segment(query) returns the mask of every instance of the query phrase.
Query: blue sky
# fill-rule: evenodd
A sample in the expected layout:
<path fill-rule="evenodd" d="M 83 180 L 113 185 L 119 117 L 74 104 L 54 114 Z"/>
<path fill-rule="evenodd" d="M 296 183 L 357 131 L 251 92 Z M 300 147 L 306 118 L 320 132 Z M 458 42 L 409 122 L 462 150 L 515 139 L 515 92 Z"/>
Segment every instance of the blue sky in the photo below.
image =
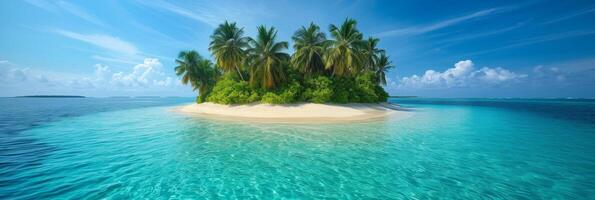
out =
<path fill-rule="evenodd" d="M 47 1 L 24 0 L 20 1 L 0 1 L 0 96 L 43 94 L 67 94 L 93 96 L 139 96 L 143 95 L 172 96 L 195 96 L 189 87 L 181 85 L 173 73 L 174 59 L 180 50 L 194 49 L 207 56 L 209 37 L 215 26 L 225 20 L 234 21 L 244 27 L 248 36 L 254 36 L 257 25 L 275 26 L 279 32 L 279 39 L 288 41 L 295 30 L 313 21 L 325 29 L 330 24 L 339 24 L 347 17 L 355 18 L 361 31 L 367 35 L 381 38 L 380 47 L 386 49 L 396 68 L 388 74 L 389 83 L 385 88 L 391 95 L 413 95 L 434 97 L 595 97 L 595 3 L 591 1 L 412 1 L 408 2 L 386 1 L 160 1 Z"/>

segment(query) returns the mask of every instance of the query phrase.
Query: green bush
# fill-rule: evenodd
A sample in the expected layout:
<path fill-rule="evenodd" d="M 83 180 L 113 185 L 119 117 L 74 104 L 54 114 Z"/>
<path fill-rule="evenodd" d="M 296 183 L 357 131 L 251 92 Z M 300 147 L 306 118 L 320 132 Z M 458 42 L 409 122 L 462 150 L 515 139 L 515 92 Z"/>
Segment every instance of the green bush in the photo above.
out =
<path fill-rule="evenodd" d="M 331 80 L 329 77 L 322 75 L 304 78 L 295 75 L 289 78 L 288 83 L 274 90 L 268 90 L 251 87 L 246 81 L 242 81 L 233 73 L 227 74 L 222 77 L 217 82 L 206 98 L 208 102 L 223 104 L 243 104 L 255 102 L 259 102 L 273 104 L 285 104 L 299 102 L 328 103 L 348 103 L 352 102 L 367 103 L 386 102 L 388 95 L 381 86 L 377 85 L 375 74 L 371 72 L 364 72 L 355 77 L 333 77 Z M 196 102 L 200 102 L 199 97 Z"/>
<path fill-rule="evenodd" d="M 332 81 L 328 77 L 322 76 L 318 76 L 314 77 L 305 79 L 306 90 L 304 92 L 302 98 L 306 101 L 316 103 L 326 103 L 331 101 L 333 94 Z"/>
<path fill-rule="evenodd" d="M 333 81 L 334 96 L 333 96 L 331 101 L 335 103 L 346 103 L 353 102 L 353 99 L 357 99 L 357 94 L 355 91 L 355 81 L 353 78 L 349 77 L 335 77 L 331 80 Z"/>
<path fill-rule="evenodd" d="M 236 80 L 232 75 L 225 75 L 216 83 L 211 92 L 207 98 L 207 101 L 222 104 L 243 104 L 248 103 L 255 102 L 260 100 L 260 96 L 257 91 L 251 88 L 246 81 L 240 81 Z"/>
<path fill-rule="evenodd" d="M 277 104 L 283 104 L 294 103 L 299 100 L 298 99 L 299 96 L 301 92 L 302 86 L 296 81 L 292 81 L 292 82 L 280 89 L 279 91 L 275 92 L 267 92 L 262 96 L 261 101 L 262 103 Z"/>
<path fill-rule="evenodd" d="M 389 96 L 389 94 L 385 91 L 383 87 L 377 85 L 375 89 L 376 89 L 375 92 L 378 97 L 377 102 L 386 102 Z"/>
<path fill-rule="evenodd" d="M 370 72 L 365 72 L 356 77 L 356 87 L 358 91 L 359 97 L 359 101 L 357 102 L 365 103 L 369 103 L 378 102 L 379 99 L 377 94 L 376 93 L 376 87 L 377 85 L 375 80 L 376 80 L 374 73 Z"/>

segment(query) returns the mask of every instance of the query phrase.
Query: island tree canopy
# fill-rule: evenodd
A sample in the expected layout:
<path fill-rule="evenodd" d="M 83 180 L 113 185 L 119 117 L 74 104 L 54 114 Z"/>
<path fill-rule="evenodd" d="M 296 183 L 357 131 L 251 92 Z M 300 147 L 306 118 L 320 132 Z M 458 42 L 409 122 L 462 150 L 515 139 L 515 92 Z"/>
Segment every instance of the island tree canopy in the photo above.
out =
<path fill-rule="evenodd" d="M 339 26 L 331 24 L 329 28 L 330 38 L 314 23 L 299 28 L 292 37 L 294 51 L 293 55 L 287 54 L 288 42 L 278 41 L 276 28 L 272 27 L 258 26 L 256 38 L 244 36 L 244 29 L 238 27 L 235 23 L 226 21 L 217 27 L 211 37 L 209 49 L 215 62 L 201 56 L 195 51 L 182 51 L 177 60 L 176 74 L 181 77 L 182 83 L 190 85 L 200 92 L 196 102 L 211 102 L 223 104 L 240 104 L 258 102 L 278 104 L 299 102 L 332 103 L 346 103 L 353 102 L 366 103 L 385 102 L 388 95 L 380 85 L 386 85 L 386 72 L 393 67 L 384 50 L 378 48 L 379 39 L 371 37 L 364 39 L 364 35 L 357 29 L 357 21 L 348 18 Z"/>

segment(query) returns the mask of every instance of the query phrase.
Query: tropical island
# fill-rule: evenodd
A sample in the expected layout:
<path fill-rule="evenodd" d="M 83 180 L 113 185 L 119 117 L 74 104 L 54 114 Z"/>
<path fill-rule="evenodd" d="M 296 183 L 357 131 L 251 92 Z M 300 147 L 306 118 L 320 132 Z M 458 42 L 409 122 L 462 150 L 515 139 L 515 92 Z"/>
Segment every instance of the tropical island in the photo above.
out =
<path fill-rule="evenodd" d="M 288 41 L 278 41 L 275 27 L 258 26 L 256 38 L 244 36 L 244 28 L 240 28 L 233 22 L 226 21 L 218 26 L 210 37 L 209 51 L 212 55 L 214 62 L 193 50 L 180 52 L 176 62 L 175 73 L 181 78 L 181 82 L 192 86 L 199 94 L 196 99 L 197 104 L 187 106 L 181 109 L 185 112 L 253 118 L 283 118 L 279 113 L 306 118 L 329 117 L 358 119 L 363 116 L 378 117 L 393 111 L 395 107 L 385 103 L 389 95 L 381 86 L 386 85 L 386 72 L 393 67 L 389 58 L 383 49 L 378 48 L 379 39 L 372 37 L 367 38 L 357 29 L 355 20 L 348 18 L 339 26 L 329 25 L 330 38 L 314 23 L 299 28 L 292 37 L 294 52 L 290 55 L 288 51 Z"/>

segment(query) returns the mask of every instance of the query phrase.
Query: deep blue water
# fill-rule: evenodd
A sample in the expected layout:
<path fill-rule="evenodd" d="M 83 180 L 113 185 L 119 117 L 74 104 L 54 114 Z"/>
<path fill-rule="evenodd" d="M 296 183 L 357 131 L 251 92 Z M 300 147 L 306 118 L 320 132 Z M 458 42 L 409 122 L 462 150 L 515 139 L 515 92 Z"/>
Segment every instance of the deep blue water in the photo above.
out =
<path fill-rule="evenodd" d="M 315 125 L 243 123 L 216 121 L 182 115 L 171 111 L 174 106 L 192 102 L 194 98 L 95 98 L 73 99 L 0 98 L 0 199 L 127 199 L 131 198 L 152 199 L 255 198 L 264 199 L 359 198 L 396 199 L 408 198 L 413 199 L 441 198 L 450 199 L 595 199 L 595 101 L 575 99 L 390 99 L 413 111 L 407 119 L 390 118 L 380 121 L 344 124 L 319 124 Z"/>

